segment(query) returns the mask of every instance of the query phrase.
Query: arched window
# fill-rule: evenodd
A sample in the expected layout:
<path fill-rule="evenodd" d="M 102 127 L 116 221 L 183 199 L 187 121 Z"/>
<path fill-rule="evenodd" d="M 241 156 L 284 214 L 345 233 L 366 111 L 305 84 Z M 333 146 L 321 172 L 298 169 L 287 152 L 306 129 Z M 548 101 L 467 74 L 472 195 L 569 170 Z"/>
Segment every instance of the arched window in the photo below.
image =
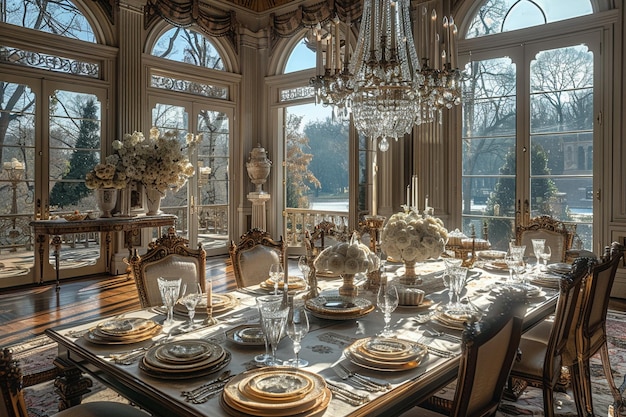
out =
<path fill-rule="evenodd" d="M 210 40 L 201 33 L 187 28 L 177 27 L 173 27 L 160 36 L 154 45 L 151 52 L 153 56 L 159 57 L 179 62 L 187 63 L 207 68 L 219 70 L 224 70 L 223 60 Z"/>
<path fill-rule="evenodd" d="M 24 0 L 20 1 L 3 2 L 3 11 L 0 15 L 0 21 L 6 23 L 57 35 L 89 42 L 95 43 L 96 40 L 93 29 L 76 5 L 69 0 L 49 1 Z"/>
<path fill-rule="evenodd" d="M 586 248 L 592 251 L 593 237 L 593 202 L 585 198 L 584 189 L 593 186 L 592 164 L 586 162 L 594 140 L 594 103 L 599 102 L 595 92 L 600 62 L 601 28 L 590 26 L 592 8 L 590 0 L 485 0 L 468 18 L 469 24 L 461 26 L 466 30 L 461 56 L 464 61 L 462 151 L 462 212 L 464 232 L 470 233 L 472 223 L 477 231 L 486 223 L 489 228 L 489 238 L 495 248 L 506 251 L 516 226 L 530 218 L 540 215 L 550 215 L 577 227 L 577 232 Z M 577 19 L 578 23 L 585 22 L 588 29 L 576 31 L 577 23 L 566 25 L 553 23 L 565 19 Z M 530 31 L 521 29 L 542 25 L 541 30 Z M 507 32 L 518 31 L 514 43 Z M 488 46 L 484 37 L 490 34 Z"/>
<path fill-rule="evenodd" d="M 307 46 L 306 37 L 304 37 L 296 46 L 292 51 L 287 62 L 284 73 L 289 73 L 307 69 L 315 67 L 315 52 Z"/>
<path fill-rule="evenodd" d="M 467 30 L 466 39 L 536 26 L 585 15 L 593 13 L 590 0 L 487 0 L 477 11 Z"/>

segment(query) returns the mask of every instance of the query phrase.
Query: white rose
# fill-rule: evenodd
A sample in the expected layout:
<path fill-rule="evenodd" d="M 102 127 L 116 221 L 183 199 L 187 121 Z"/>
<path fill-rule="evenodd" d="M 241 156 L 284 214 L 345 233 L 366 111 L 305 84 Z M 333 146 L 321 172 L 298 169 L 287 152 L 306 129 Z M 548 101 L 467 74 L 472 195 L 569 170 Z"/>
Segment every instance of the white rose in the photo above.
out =
<path fill-rule="evenodd" d="M 344 267 L 344 273 L 349 274 L 355 274 L 361 271 L 361 262 L 356 258 L 349 258 L 345 260 Z"/>
<path fill-rule="evenodd" d="M 338 274 L 343 274 L 345 270 L 345 257 L 338 253 L 333 253 L 330 257 L 328 261 L 328 271 Z"/>

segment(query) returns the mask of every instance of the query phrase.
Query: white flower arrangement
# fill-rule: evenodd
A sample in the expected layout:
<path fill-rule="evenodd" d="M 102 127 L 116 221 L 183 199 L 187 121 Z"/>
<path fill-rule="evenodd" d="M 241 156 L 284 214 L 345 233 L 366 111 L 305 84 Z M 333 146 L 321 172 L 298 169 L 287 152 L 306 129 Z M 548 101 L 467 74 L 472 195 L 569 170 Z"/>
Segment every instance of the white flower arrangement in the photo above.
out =
<path fill-rule="evenodd" d="M 423 261 L 429 258 L 437 258 L 444 252 L 446 243 L 448 238 L 448 232 L 441 220 L 435 217 L 429 216 L 423 217 L 413 211 L 395 213 L 389 218 L 383 229 L 381 237 L 381 249 L 390 258 L 407 262 L 418 262 Z"/>
<path fill-rule="evenodd" d="M 134 180 L 142 183 L 145 187 L 158 189 L 163 195 L 167 189 L 178 190 L 183 187 L 190 176 L 194 175 L 195 169 L 183 152 L 185 148 L 195 146 L 200 139 L 200 135 L 186 134 L 186 147 L 182 147 L 172 131 L 160 136 L 159 129 L 152 127 L 149 138 L 145 138 L 143 133 L 136 131 L 132 134 L 125 134 L 123 139 L 114 141 L 112 145 L 115 153 L 106 158 L 114 165 L 122 168 L 129 180 Z"/>
<path fill-rule="evenodd" d="M 109 163 L 107 157 L 107 162 L 98 164 L 90 171 L 85 175 L 85 184 L 88 189 L 103 189 L 107 188 L 122 189 L 126 187 L 128 182 L 128 179 L 124 171 L 119 169 L 116 164 Z"/>
<path fill-rule="evenodd" d="M 318 271 L 331 273 L 340 275 L 345 274 L 351 274 L 364 273 L 373 270 L 378 265 L 378 259 L 375 254 L 370 251 L 368 247 L 353 236 L 350 242 L 342 242 L 325 249 L 320 253 L 314 262 L 314 266 Z"/>

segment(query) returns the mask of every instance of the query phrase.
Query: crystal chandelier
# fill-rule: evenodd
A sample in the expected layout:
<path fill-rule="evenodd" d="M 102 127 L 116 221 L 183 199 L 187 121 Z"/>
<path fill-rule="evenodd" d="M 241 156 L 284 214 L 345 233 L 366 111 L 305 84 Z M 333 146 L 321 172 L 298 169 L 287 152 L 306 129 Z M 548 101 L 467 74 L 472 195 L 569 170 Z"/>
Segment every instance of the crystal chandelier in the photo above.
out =
<path fill-rule="evenodd" d="M 443 17 L 441 37 L 437 29 L 437 13 L 433 10 L 429 16 L 424 6 L 419 22 L 418 38 L 422 59 L 418 55 L 411 27 L 410 0 L 365 0 L 356 47 L 351 59 L 349 54 L 350 36 L 350 18 L 346 23 L 343 62 L 341 58 L 340 22 L 338 18 L 334 19 L 325 33 L 320 24 L 314 30 L 317 55 L 317 75 L 310 80 L 315 89 L 317 101 L 325 106 L 333 106 L 338 117 L 346 117 L 352 113 L 354 123 L 359 132 L 373 139 L 378 139 L 380 150 L 388 149 L 390 139 L 398 139 L 411 132 L 414 125 L 434 121 L 438 116 L 441 123 L 441 110 L 461 103 L 460 82 L 460 71 L 455 68 L 456 58 L 455 46 L 457 30 L 452 18 Z"/>

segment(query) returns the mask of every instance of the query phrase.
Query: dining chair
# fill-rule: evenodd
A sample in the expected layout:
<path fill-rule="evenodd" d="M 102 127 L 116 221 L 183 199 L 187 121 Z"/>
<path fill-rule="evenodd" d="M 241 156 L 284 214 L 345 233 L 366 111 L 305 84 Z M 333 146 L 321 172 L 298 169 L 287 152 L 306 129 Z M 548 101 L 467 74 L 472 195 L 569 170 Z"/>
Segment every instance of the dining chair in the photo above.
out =
<path fill-rule="evenodd" d="M 170 227 L 165 235 L 150 243 L 146 254 L 139 256 L 136 248 L 129 262 L 136 285 L 142 308 L 162 305 L 161 295 L 157 281 L 157 277 L 172 278 L 182 278 L 182 284 L 187 284 L 188 287 L 193 288 L 199 283 L 202 291 L 206 292 L 206 253 L 200 242 L 197 249 L 190 249 L 188 240 L 177 235 L 174 228 Z"/>
<path fill-rule="evenodd" d="M 550 216 L 544 215 L 532 218 L 527 225 L 517 225 L 515 233 L 515 240 L 517 245 L 526 245 L 526 256 L 534 256 L 533 250 L 532 239 L 546 239 L 545 245 L 551 247 L 552 255 L 552 260 L 558 262 L 565 262 L 568 250 L 572 248 L 575 232 L 575 225 L 569 228 L 562 222 Z"/>
<path fill-rule="evenodd" d="M 624 246 L 614 241 L 610 246 L 606 246 L 604 254 L 600 257 L 601 261 L 593 265 L 589 277 L 584 284 L 581 311 L 575 333 L 575 361 L 573 365 L 572 379 L 577 379 L 582 391 L 577 401 L 583 403 L 586 408 L 578 415 L 588 415 L 593 416 L 593 400 L 591 386 L 591 377 L 590 358 L 599 351 L 602 364 L 603 371 L 615 401 L 614 407 L 621 408 L 623 402 L 620 391 L 616 387 L 611 369 L 610 358 L 607 342 L 606 322 L 609 299 L 616 273 L 624 255 Z"/>
<path fill-rule="evenodd" d="M 495 301 L 480 321 L 466 322 L 462 337 L 462 351 L 455 393 L 452 401 L 435 396 L 404 413 L 402 417 L 421 416 L 425 417 L 447 415 L 454 417 L 494 416 L 502 399 L 502 394 L 513 362 L 516 357 L 521 334 L 523 318 L 526 310 L 526 297 L 524 292 L 513 290 L 505 291 Z"/>
<path fill-rule="evenodd" d="M 515 380 L 518 379 L 542 388 L 545 416 L 554 416 L 554 391 L 561 377 L 561 367 L 565 366 L 571 369 L 573 364 L 571 356 L 568 351 L 568 341 L 577 322 L 582 298 L 582 289 L 583 281 L 588 275 L 594 260 L 590 258 L 578 258 L 573 262 L 571 272 L 559 278 L 559 294 L 553 319 L 548 319 L 538 324 L 523 335 L 520 342 L 521 359 L 513 364 L 510 376 L 508 389 L 515 391 Z M 572 387 L 576 396 L 580 392 L 580 386 L 574 383 Z M 520 392 L 507 394 L 507 398 L 516 399 Z M 577 401 L 576 406 L 580 414 L 582 404 Z"/>
<path fill-rule="evenodd" d="M 232 241 L 229 247 L 229 253 L 233 268 L 237 288 L 243 288 L 259 284 L 264 281 L 269 277 L 269 273 L 270 265 L 283 262 L 283 257 L 284 243 L 282 237 L 278 241 L 273 239 L 269 233 L 259 228 L 253 228 L 241 236 L 238 244 Z"/>

